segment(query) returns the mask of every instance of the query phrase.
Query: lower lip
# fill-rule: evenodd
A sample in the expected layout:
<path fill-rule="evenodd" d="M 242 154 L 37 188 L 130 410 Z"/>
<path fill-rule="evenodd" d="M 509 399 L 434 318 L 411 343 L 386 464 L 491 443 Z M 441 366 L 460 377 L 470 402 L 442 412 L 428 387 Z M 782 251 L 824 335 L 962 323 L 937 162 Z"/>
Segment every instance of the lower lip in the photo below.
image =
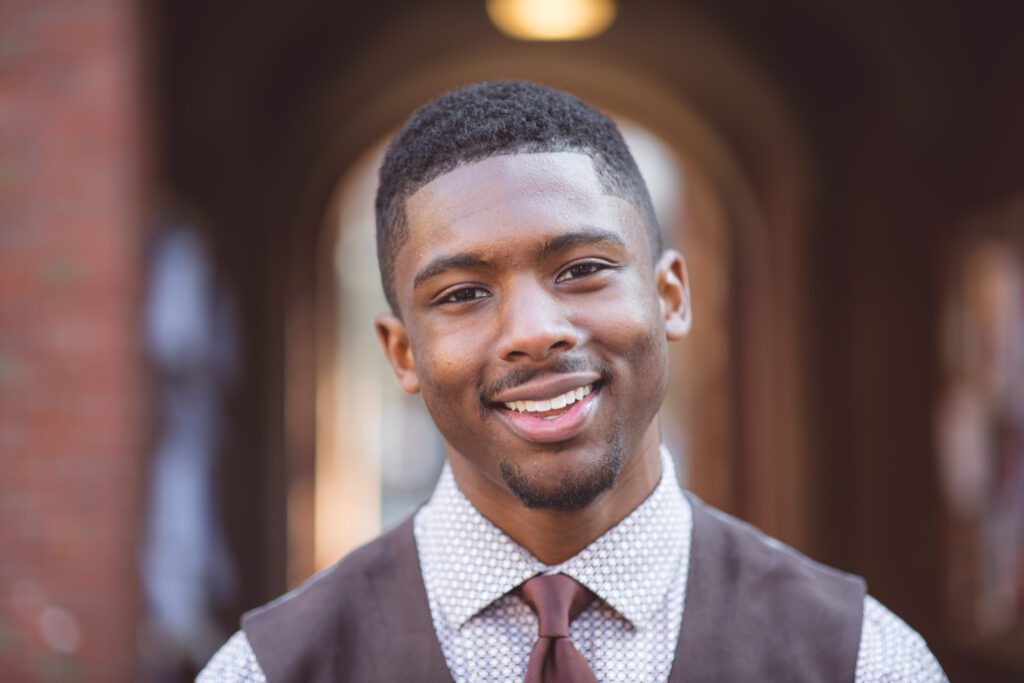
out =
<path fill-rule="evenodd" d="M 554 418 L 541 418 L 526 412 L 521 413 L 505 409 L 498 410 L 514 432 L 524 440 L 540 443 L 552 443 L 568 440 L 583 431 L 591 414 L 599 393 L 595 390 L 573 404 L 567 410 Z"/>

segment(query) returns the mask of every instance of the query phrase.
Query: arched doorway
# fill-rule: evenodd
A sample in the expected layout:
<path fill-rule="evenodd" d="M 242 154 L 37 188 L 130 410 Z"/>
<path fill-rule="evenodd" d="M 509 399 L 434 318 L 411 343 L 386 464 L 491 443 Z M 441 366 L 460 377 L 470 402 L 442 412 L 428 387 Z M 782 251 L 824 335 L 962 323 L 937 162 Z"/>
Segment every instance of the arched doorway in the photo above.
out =
<path fill-rule="evenodd" d="M 418 398 L 404 395 L 395 384 L 379 350 L 371 324 L 373 315 L 387 310 L 376 265 L 373 206 L 377 170 L 386 140 L 373 145 L 341 180 L 331 214 L 337 231 L 334 250 L 335 352 L 328 368 L 319 374 L 318 436 L 314 496 L 314 563 L 318 570 L 399 520 L 429 495 L 444 458 L 442 441 Z M 730 251 L 718 198 L 710 194 L 708 183 L 691 168 L 684 177 L 682 154 L 643 126 L 620 117 L 618 122 L 648 184 L 666 243 L 696 257 L 693 273 L 695 307 L 702 322 L 686 344 L 672 346 L 675 378 L 664 411 L 664 439 L 676 458 L 683 478 L 710 481 L 707 460 L 721 469 L 733 447 L 728 439 L 730 416 L 728 279 Z M 689 453 L 716 454 L 717 458 L 688 458 Z"/>
<path fill-rule="evenodd" d="M 372 193 L 373 151 L 353 152 L 358 137 L 374 131 L 378 139 L 388 135 L 379 122 L 399 122 L 424 100 L 458 83 L 504 77 L 526 77 L 567 89 L 625 120 L 639 122 L 638 134 L 656 140 L 674 160 L 682 180 L 671 193 L 680 199 L 670 231 L 689 262 L 698 321 L 693 335 L 677 349 L 673 363 L 675 393 L 665 408 L 676 431 L 665 435 L 688 453 L 685 477 L 688 487 L 718 506 L 750 518 L 773 533 L 797 545 L 807 541 L 802 508 L 803 449 L 799 441 L 800 376 L 795 371 L 799 273 L 795 267 L 802 197 L 800 154 L 786 155 L 766 187 L 758 187 L 720 131 L 693 105 L 656 80 L 603 64 L 559 66 L 510 54 L 503 59 L 447 62 L 426 66 L 365 104 L 369 114 L 341 129 L 325 152 L 321 172 L 347 157 L 347 169 L 321 227 L 313 298 L 316 315 L 310 316 L 308 302 L 294 309 L 304 311 L 306 330 L 316 342 L 316 365 L 304 364 L 304 376 L 288 375 L 288 383 L 316 393 L 315 418 L 304 418 L 317 434 L 314 459 L 306 442 L 297 467 L 293 448 L 289 470 L 300 474 L 289 486 L 289 578 L 293 583 L 376 531 L 385 518 L 382 474 L 391 465 L 374 457 L 355 464 L 347 484 L 340 483 L 338 427 L 351 417 L 338 418 L 339 343 L 352 332 L 349 325 L 364 325 L 362 341 L 347 341 L 380 357 L 372 337 L 369 311 L 357 305 L 365 320 L 338 327 L 338 318 L 354 310 L 343 303 L 336 287 L 335 239 L 358 241 L 340 228 L 347 185 Z M 779 118 L 772 134 L 785 139 L 789 132 L 785 118 Z M 358 279 L 378 287 L 375 266 Z M 393 382 L 388 375 L 372 390 L 381 396 Z M 365 506 L 358 522 L 344 501 Z M 359 263 L 376 263 L 368 252 Z M 305 353 L 288 345 L 287 353 Z"/>

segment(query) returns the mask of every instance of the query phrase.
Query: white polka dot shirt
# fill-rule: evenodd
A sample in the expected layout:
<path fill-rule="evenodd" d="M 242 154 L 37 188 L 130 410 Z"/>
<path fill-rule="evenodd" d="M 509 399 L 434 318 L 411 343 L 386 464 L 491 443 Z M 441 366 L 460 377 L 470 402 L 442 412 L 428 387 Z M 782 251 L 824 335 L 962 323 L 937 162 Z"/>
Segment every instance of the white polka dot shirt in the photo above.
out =
<path fill-rule="evenodd" d="M 671 458 L 662 450 L 663 476 L 652 495 L 626 518 L 571 559 L 557 566 L 545 566 L 481 515 L 457 488 L 450 469 L 446 467 L 429 502 L 415 516 L 414 531 L 432 619 L 449 670 L 456 683 L 522 682 L 537 633 L 536 617 L 514 589 L 537 573 L 565 573 L 589 588 L 598 597 L 569 625 L 572 642 L 590 664 L 599 682 L 666 682 L 673 661 L 685 607 L 692 524 L 690 504 L 678 486 Z M 864 617 L 855 680 L 859 683 L 947 681 L 945 675 L 919 635 L 869 595 L 864 602 Z M 223 646 L 197 678 L 198 683 L 227 682 L 262 683 L 266 680 L 243 632 L 239 631 Z"/>

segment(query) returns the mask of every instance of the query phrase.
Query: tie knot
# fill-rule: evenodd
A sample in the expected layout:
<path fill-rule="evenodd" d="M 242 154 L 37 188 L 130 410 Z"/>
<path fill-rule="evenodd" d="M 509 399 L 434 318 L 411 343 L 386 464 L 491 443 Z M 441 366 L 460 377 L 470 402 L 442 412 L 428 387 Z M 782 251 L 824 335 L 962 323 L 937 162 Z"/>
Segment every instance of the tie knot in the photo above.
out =
<path fill-rule="evenodd" d="M 525 582 L 522 587 L 522 594 L 527 604 L 537 616 L 539 624 L 538 635 L 543 638 L 569 638 L 569 625 L 593 600 L 594 596 L 586 587 L 564 574 L 537 576 Z"/>

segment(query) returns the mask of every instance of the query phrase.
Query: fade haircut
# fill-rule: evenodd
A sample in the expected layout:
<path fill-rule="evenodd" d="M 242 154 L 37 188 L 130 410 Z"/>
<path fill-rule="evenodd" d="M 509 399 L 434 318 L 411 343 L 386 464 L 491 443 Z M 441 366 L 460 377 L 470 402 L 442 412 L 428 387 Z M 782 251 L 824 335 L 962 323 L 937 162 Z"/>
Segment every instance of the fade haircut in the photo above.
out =
<path fill-rule="evenodd" d="M 661 234 L 645 182 L 614 121 L 572 95 L 536 83 L 521 81 L 480 82 L 450 91 L 420 107 L 390 142 L 381 165 L 375 206 L 377 250 L 383 289 L 393 312 L 400 316 L 394 283 L 394 268 L 397 255 L 409 236 L 405 201 L 425 184 L 459 166 L 500 155 L 553 152 L 579 152 L 590 156 L 604 192 L 630 201 L 644 218 L 654 259 L 662 252 Z"/>

